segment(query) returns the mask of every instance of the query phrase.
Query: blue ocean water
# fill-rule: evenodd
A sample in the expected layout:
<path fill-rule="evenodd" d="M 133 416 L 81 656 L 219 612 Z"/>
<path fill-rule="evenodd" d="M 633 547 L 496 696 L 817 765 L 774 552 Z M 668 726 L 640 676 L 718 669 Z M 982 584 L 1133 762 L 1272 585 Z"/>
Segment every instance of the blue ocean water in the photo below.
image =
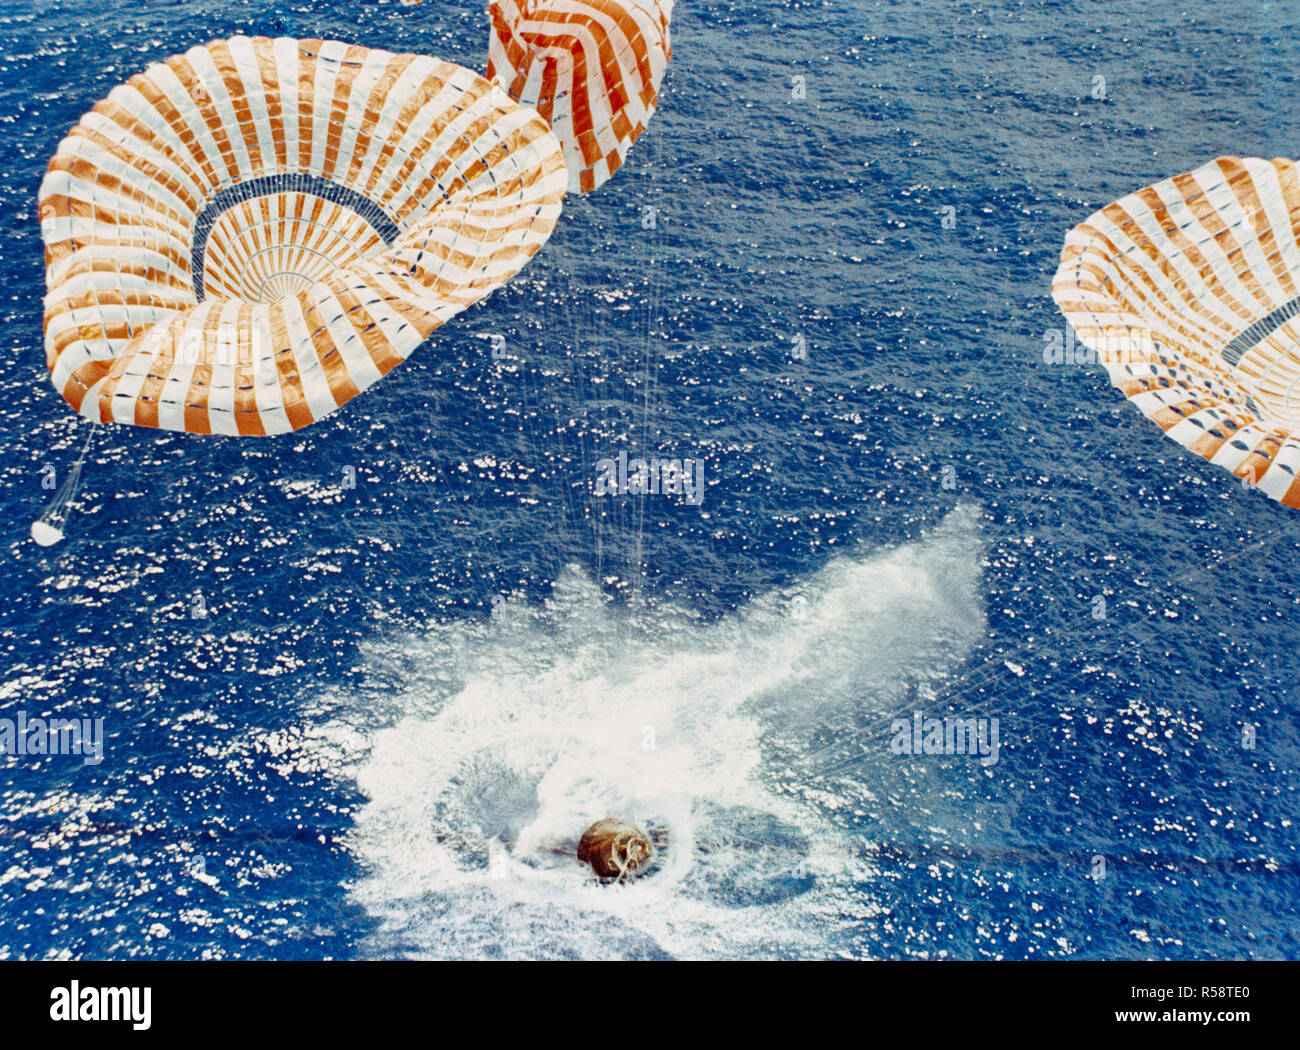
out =
<path fill-rule="evenodd" d="M 482 2 L 6 1 L 0 7 L 0 273 L 3 277 L 1 716 L 104 718 L 107 746 L 98 766 L 67 756 L 0 757 L 0 958 L 621 957 L 1300 958 L 1297 861 L 1297 518 L 1165 439 L 1090 368 L 1044 364 L 1044 332 L 1064 327 L 1048 293 L 1065 230 L 1117 196 L 1220 155 L 1295 156 L 1300 33 L 1287 3 L 681 1 L 660 112 L 618 176 L 591 198 L 569 200 L 553 239 L 514 281 L 448 325 L 384 382 L 312 429 L 274 440 L 201 439 L 114 426 L 97 437 L 66 542 L 40 550 L 27 533 L 47 499 L 41 468 L 68 469 L 85 431 L 46 381 L 42 349 L 43 258 L 34 201 L 46 161 L 82 112 L 147 63 L 233 33 L 330 37 L 484 67 L 488 23 Z M 657 872 L 623 889 L 594 887 L 564 855 L 586 822 L 613 811 L 642 821 L 662 847 Z M 592 497 L 596 460 L 621 451 L 703 459 L 704 501 Z M 893 754 L 891 723 L 919 712 L 999 719 L 999 760 Z"/>

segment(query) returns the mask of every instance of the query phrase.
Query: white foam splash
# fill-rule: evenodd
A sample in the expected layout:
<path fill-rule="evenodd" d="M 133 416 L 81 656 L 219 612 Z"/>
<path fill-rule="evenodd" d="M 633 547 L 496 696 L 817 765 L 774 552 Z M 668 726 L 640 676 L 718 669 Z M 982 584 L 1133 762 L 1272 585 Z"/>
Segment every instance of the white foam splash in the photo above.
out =
<path fill-rule="evenodd" d="M 883 552 L 839 555 L 785 592 L 765 596 L 718 622 L 705 624 L 689 611 L 664 604 L 632 613 L 613 610 L 597 586 L 576 569 L 564 573 L 541 608 L 511 601 L 488 620 L 443 622 L 424 634 L 376 642 L 368 657 L 390 683 L 388 727 L 369 734 L 356 728 L 375 698 L 341 697 L 342 715 L 320 730 L 369 800 L 358 812 L 350 841 L 366 874 L 351 892 L 381 924 L 368 949 L 377 955 L 595 958 L 666 954 L 682 957 L 815 956 L 831 953 L 838 923 L 869 921 L 874 911 L 860 881 L 842 877 L 846 832 L 824 792 L 800 791 L 800 763 L 789 755 L 820 719 L 895 703 L 905 680 L 953 670 L 984 630 L 978 586 L 982 553 L 975 512 L 962 508 L 922 541 Z M 598 886 L 572 856 L 581 829 L 608 815 L 646 826 L 663 847 L 654 873 L 626 887 Z M 779 768 L 773 768 L 771 742 L 786 741 Z"/>

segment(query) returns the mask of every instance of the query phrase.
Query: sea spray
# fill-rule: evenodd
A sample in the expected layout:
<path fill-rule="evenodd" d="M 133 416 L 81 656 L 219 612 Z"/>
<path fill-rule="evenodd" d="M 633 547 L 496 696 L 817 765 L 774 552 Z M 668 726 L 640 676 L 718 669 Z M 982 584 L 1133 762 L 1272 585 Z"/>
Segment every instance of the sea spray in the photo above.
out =
<path fill-rule="evenodd" d="M 847 725 L 892 710 L 905 683 L 952 672 L 984 631 L 978 583 L 983 550 L 974 510 L 961 508 L 924 539 L 891 549 L 838 554 L 802 578 L 710 624 L 672 602 L 649 602 L 634 612 L 615 606 L 581 570 L 566 570 L 540 605 L 516 601 L 491 620 L 437 622 L 425 633 L 379 639 L 368 654 L 390 687 L 387 727 L 357 737 L 362 698 L 335 697 L 338 719 L 320 735 L 350 754 L 345 765 L 366 797 L 349 840 L 365 872 L 352 891 L 356 900 L 381 921 L 370 948 L 376 955 L 547 957 L 824 955 L 836 921 L 867 921 L 860 871 L 845 863 L 866 845 L 845 830 L 836 799 L 810 786 L 821 745 L 813 730 L 824 723 Z M 656 840 L 656 869 L 634 884 L 600 888 L 574 859 L 581 830 L 613 812 L 643 828 Z M 869 761 L 851 774 L 868 782 L 875 774 Z M 790 591 L 803 598 L 800 615 L 791 615 Z"/>

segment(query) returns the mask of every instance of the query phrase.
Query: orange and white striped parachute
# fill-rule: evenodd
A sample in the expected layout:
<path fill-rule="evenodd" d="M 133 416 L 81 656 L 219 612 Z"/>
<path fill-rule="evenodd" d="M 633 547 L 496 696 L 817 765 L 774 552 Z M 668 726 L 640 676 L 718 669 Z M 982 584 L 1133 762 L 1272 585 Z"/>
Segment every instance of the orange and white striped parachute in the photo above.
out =
<path fill-rule="evenodd" d="M 560 213 L 567 174 L 559 142 L 539 116 L 472 71 L 431 58 L 313 40 L 238 37 L 192 49 L 129 79 L 87 114 L 60 145 L 40 189 L 40 216 L 46 251 L 45 347 L 54 386 L 74 408 L 89 419 L 208 434 L 267 435 L 300 429 L 333 411 L 403 361 L 431 331 L 508 280 L 548 238 Z"/>
<path fill-rule="evenodd" d="M 654 112 L 662 79 L 671 56 L 669 24 L 674 0 L 490 0 L 491 31 L 487 77 L 496 80 L 514 100 L 537 109 L 561 141 L 568 167 L 570 192 L 588 193 L 601 185 L 617 170 Z"/>
<path fill-rule="evenodd" d="M 1107 206 L 1068 233 L 1052 295 L 1086 347 L 1095 352 L 1115 385 L 1172 439 L 1287 506 L 1300 508 L 1300 183 L 1293 161 L 1222 157 L 1191 172 L 1152 185 Z"/>

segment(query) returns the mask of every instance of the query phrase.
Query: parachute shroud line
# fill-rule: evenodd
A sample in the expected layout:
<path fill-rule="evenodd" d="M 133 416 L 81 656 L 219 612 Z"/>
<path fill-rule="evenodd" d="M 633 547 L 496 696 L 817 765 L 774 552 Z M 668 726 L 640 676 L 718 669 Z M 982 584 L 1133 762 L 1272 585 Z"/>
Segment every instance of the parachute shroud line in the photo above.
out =
<path fill-rule="evenodd" d="M 31 524 L 30 535 L 39 546 L 47 547 L 58 543 L 64 538 L 67 522 L 79 487 L 82 469 L 97 430 L 95 425 L 91 424 L 81 451 L 56 495 L 38 519 Z"/>

